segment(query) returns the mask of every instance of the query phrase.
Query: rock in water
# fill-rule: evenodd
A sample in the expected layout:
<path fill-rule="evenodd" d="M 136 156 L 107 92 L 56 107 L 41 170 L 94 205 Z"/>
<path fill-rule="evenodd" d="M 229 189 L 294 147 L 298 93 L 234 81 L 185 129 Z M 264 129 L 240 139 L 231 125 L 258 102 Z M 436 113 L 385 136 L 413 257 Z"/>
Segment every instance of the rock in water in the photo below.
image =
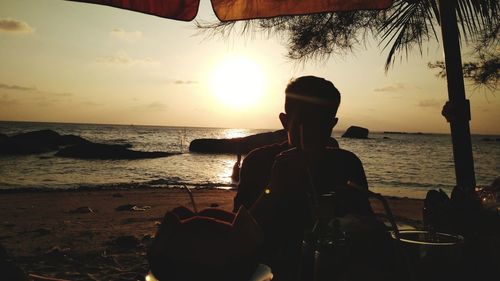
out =
<path fill-rule="evenodd" d="M 2 141 L 0 147 L 0 154 L 24 154 L 41 153 L 50 151 L 55 150 L 58 148 L 60 136 L 57 132 L 50 130 L 42 130 L 40 131 L 36 131 L 18 134 L 7 138 Z"/>
<path fill-rule="evenodd" d="M 11 137 L 4 136 L 0 136 L 0 154 L 17 155 L 35 154 L 58 150 L 60 146 L 64 146 L 78 144 L 86 143 L 90 142 L 78 136 L 70 135 L 61 135 L 54 131 L 50 130 L 38 130 L 40 131 L 35 131 L 18 134 Z"/>
<path fill-rule="evenodd" d="M 190 143 L 189 150 L 193 152 L 208 153 L 221 153 L 246 154 L 256 148 L 275 143 L 284 142 L 287 138 L 286 130 L 278 130 L 278 131 L 262 133 L 239 138 L 221 139 L 195 139 Z"/>
<path fill-rule="evenodd" d="M 366 139 L 368 138 L 369 130 L 366 128 L 361 127 L 357 126 L 350 126 L 342 136 L 344 138 L 351 138 L 362 139 Z"/>
<path fill-rule="evenodd" d="M 175 155 L 174 153 L 160 152 L 147 152 L 130 150 L 125 147 L 121 145 L 101 144 L 88 142 L 66 147 L 57 152 L 55 156 L 63 157 L 83 159 L 92 159 L 113 160 L 128 159 L 126 160 L 141 159 L 165 157 Z"/>

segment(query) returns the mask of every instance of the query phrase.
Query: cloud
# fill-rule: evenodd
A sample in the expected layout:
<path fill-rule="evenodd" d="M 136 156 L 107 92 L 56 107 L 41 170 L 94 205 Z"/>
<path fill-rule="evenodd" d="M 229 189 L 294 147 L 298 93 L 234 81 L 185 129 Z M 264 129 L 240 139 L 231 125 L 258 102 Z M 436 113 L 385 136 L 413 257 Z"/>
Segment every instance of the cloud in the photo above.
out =
<path fill-rule="evenodd" d="M 11 84 L 6 84 L 0 83 L 0 90 L 21 91 L 28 91 L 37 94 L 45 96 L 49 96 L 53 98 L 67 98 L 73 96 L 73 93 L 67 92 L 56 92 L 40 90 L 37 88 L 33 86 L 26 86 Z"/>
<path fill-rule="evenodd" d="M 66 92 L 56 92 L 41 90 L 35 87 L 31 87 L 16 85 L 12 85 L 0 83 L 0 90 L 18 91 L 17 97 L 21 98 L 17 100 L 12 99 L 5 93 L 0 99 L 0 104 L 3 106 L 12 105 L 16 105 L 22 103 L 34 103 L 38 106 L 43 106 L 45 107 L 60 103 L 71 101 L 74 93 Z"/>
<path fill-rule="evenodd" d="M 114 65 L 124 65 L 126 66 L 140 64 L 144 65 L 145 64 L 153 64 L 157 63 L 157 62 L 150 58 L 138 59 L 132 58 L 124 51 L 119 51 L 114 54 L 109 56 L 98 58 L 96 62 L 105 64 Z"/>
<path fill-rule="evenodd" d="M 142 32 L 138 31 L 127 31 L 123 29 L 119 28 L 114 28 L 114 29 L 110 31 L 110 36 L 113 38 L 121 40 L 128 42 L 135 42 L 142 38 Z"/>
<path fill-rule="evenodd" d="M 11 98 L 6 94 L 3 94 L 0 98 L 0 107 L 14 106 L 15 105 L 19 104 L 19 101 Z"/>
<path fill-rule="evenodd" d="M 406 89 L 406 86 L 402 83 L 396 83 L 396 84 L 389 86 L 379 88 L 375 88 L 374 91 L 377 92 L 395 92 Z"/>
<path fill-rule="evenodd" d="M 151 103 L 145 106 L 149 110 L 155 111 L 159 111 L 166 110 L 168 107 L 169 106 L 161 102 L 156 101 Z"/>
<path fill-rule="evenodd" d="M 0 83 L 0 89 L 9 90 L 27 91 L 32 91 L 37 89 L 35 87 L 31 87 L 16 85 L 9 85 Z"/>
<path fill-rule="evenodd" d="M 34 32 L 34 29 L 26 23 L 25 22 L 9 18 L 5 19 L 0 19 L 0 32 L 19 33 L 30 33 Z"/>
<path fill-rule="evenodd" d="M 430 99 L 426 100 L 421 100 L 418 105 L 420 107 L 421 107 L 428 108 L 426 107 L 433 108 L 439 108 L 443 103 L 437 100 L 433 99 Z"/>
<path fill-rule="evenodd" d="M 173 83 L 177 85 L 195 84 L 199 83 L 198 82 L 193 80 L 175 80 Z"/>
<path fill-rule="evenodd" d="M 4 89 L 21 91 L 24 93 L 11 94 L 3 93 L 0 96 L 0 107 L 5 107 L 21 105 L 34 105 L 40 107 L 48 107 L 68 103 L 73 100 L 74 94 L 69 92 L 55 92 L 38 90 L 37 88 L 33 87 L 29 87 L 14 85 L 8 85 L 0 83 L 0 90 Z M 10 97 L 15 95 L 15 98 Z"/>

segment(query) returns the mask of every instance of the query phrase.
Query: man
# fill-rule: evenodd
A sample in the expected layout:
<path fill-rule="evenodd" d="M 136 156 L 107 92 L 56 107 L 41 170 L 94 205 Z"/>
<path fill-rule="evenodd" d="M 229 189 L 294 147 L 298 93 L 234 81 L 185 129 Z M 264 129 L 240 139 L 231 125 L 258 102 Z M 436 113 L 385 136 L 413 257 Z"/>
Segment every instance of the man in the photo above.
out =
<path fill-rule="evenodd" d="M 237 194 L 234 199 L 234 206 L 233 211 L 236 212 L 242 204 L 249 210 L 255 202 L 268 186 L 270 181 L 272 167 L 276 156 L 289 149 L 295 147 L 295 141 L 288 140 L 284 142 L 266 146 L 251 151 L 245 158 L 242 163 L 239 174 L 239 181 L 237 190 Z M 310 76 L 305 76 L 290 82 L 285 92 L 287 94 L 285 106 L 285 112 L 287 105 L 294 104 L 290 102 L 292 91 L 305 92 L 298 88 L 306 87 L 313 87 L 307 90 L 315 91 L 318 93 L 322 92 L 319 88 L 324 86 L 329 87 L 333 87 L 331 90 L 338 92 L 335 88 L 332 83 L 321 78 Z M 331 130 L 327 140 L 326 146 L 334 148 L 339 148 L 338 142 L 335 139 L 330 137 Z M 287 114 L 280 113 L 279 118 L 285 130 L 287 130 Z M 338 97 L 334 96 L 328 97 L 333 99 L 332 101 L 337 107 L 340 102 L 340 93 Z M 317 90 L 313 88 L 319 87 Z M 333 117 L 336 115 L 333 112 Z"/>
<path fill-rule="evenodd" d="M 313 206 L 320 206 L 320 201 L 326 198 L 331 201 L 323 205 L 330 209 L 330 216 L 342 216 L 349 214 L 368 216 L 373 214 L 367 197 L 362 190 L 368 188 L 367 181 L 362 164 L 358 157 L 351 152 L 341 149 L 331 141 L 331 133 L 338 120 L 336 115 L 340 102 L 340 93 L 330 81 L 315 76 L 304 76 L 291 81 L 286 88 L 285 113 L 280 114 L 280 120 L 288 135 L 287 144 L 278 144 L 262 148 L 251 153 L 243 163 L 240 176 L 240 189 L 235 199 L 235 208 L 239 204 L 248 205 L 252 204 L 251 213 L 263 229 L 265 237 L 265 247 L 264 260 L 270 265 L 277 280 L 296 280 L 301 255 L 300 246 L 306 229 L 311 229 L 317 214 Z M 335 191 L 335 196 L 321 196 Z M 260 195 L 253 205 L 251 200 Z M 263 168 L 271 170 L 263 172 Z M 264 192 L 256 193 L 264 188 Z"/>

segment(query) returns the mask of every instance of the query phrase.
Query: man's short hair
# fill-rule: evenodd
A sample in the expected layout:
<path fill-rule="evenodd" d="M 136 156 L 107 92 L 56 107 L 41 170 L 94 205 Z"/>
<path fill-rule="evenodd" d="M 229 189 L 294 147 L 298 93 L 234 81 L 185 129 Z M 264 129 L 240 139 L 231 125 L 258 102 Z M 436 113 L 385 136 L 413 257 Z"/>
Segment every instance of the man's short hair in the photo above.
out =
<path fill-rule="evenodd" d="M 322 78 L 313 76 L 303 76 L 291 81 L 287 86 L 285 91 L 286 95 L 285 104 L 285 112 L 288 114 L 301 112 L 306 114 L 311 113 L 320 113 L 335 116 L 340 104 L 340 93 L 332 82 Z"/>

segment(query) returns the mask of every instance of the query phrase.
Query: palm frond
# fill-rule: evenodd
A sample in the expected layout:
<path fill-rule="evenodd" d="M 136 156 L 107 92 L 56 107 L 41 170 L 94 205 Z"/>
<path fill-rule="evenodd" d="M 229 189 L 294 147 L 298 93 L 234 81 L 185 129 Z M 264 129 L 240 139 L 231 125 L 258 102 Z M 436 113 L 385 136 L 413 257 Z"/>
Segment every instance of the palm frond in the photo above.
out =
<path fill-rule="evenodd" d="M 386 72 L 394 62 L 397 54 L 402 52 L 407 58 L 412 48 L 417 47 L 420 53 L 422 53 L 423 42 L 433 37 L 437 39 L 437 34 L 433 24 L 433 19 L 431 11 L 435 11 L 429 1 L 396 1 L 393 7 L 388 13 L 390 13 L 384 24 L 380 26 L 378 33 L 381 37 L 378 45 L 383 45 L 382 49 L 385 50 L 391 45 L 385 65 Z"/>
<path fill-rule="evenodd" d="M 400 0 L 395 2 L 392 8 L 387 11 L 389 15 L 384 23 L 378 28 L 378 33 L 381 37 L 379 44 L 384 50 L 390 47 L 385 66 L 386 72 L 394 63 L 397 55 L 408 57 L 410 51 L 415 47 L 422 55 L 422 49 L 423 43 L 432 39 L 439 42 L 439 38 L 436 31 L 435 24 L 440 24 L 439 19 L 439 11 L 437 5 L 437 0 Z M 500 8 L 499 0 L 456 0 L 457 4 L 456 8 L 457 20 L 460 36 L 466 43 L 470 41 L 477 41 L 480 35 L 495 27 L 498 23 L 498 12 Z"/>

